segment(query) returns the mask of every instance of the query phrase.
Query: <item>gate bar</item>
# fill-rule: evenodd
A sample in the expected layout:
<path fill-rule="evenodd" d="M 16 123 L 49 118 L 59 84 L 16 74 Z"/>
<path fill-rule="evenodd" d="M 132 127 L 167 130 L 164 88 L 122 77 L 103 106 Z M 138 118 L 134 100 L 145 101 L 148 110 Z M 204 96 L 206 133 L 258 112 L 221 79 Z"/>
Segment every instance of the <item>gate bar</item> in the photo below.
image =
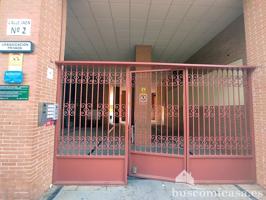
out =
<path fill-rule="evenodd" d="M 124 169 L 125 177 L 124 175 L 126 185 L 128 181 L 127 176 L 129 173 L 130 168 L 129 167 L 130 163 L 129 162 L 129 144 L 131 144 L 130 141 L 129 133 L 130 133 L 129 129 L 131 128 L 131 115 L 130 117 L 131 109 L 131 89 L 132 91 L 131 82 L 132 84 L 130 73 L 129 74 L 130 70 L 128 67 L 126 70 L 126 95 L 125 116 L 126 114 L 125 119 L 126 123 L 125 128 L 125 171 Z"/>
<path fill-rule="evenodd" d="M 169 136 L 168 130 L 169 126 L 169 105 L 168 92 L 169 86 L 168 75 L 170 74 L 166 73 L 165 74 L 166 78 L 165 82 L 166 94 L 166 117 L 167 115 L 166 120 L 166 153 L 168 153 L 169 145 L 169 140 L 168 142 Z"/>
<path fill-rule="evenodd" d="M 88 154 L 87 153 L 86 150 L 87 152 L 87 125 L 88 111 L 89 107 L 88 109 L 88 95 L 89 79 L 88 81 L 89 74 L 88 67 L 86 70 L 86 92 L 85 105 L 86 103 L 85 107 L 85 111 L 84 115 L 85 113 L 84 122 L 85 125 L 84 130 L 84 155 Z M 92 109 L 92 104 L 91 107 Z"/>
<path fill-rule="evenodd" d="M 80 82 L 81 80 L 80 86 L 81 84 L 80 91 L 80 99 L 79 106 L 80 104 L 79 113 L 80 113 L 79 116 L 79 141 L 78 150 L 80 155 L 81 153 L 81 125 L 82 117 L 81 113 L 82 109 L 81 111 L 82 106 L 83 94 L 83 66 L 82 68 L 81 74 L 81 78 Z M 84 143 L 85 145 L 85 142 Z"/>
<path fill-rule="evenodd" d="M 175 125 L 174 124 L 174 90 L 173 92 L 174 88 L 174 75 L 172 71 L 171 78 L 171 97 L 172 105 L 171 114 L 172 118 L 171 123 L 172 128 L 171 132 L 172 132 L 171 140 L 172 144 L 171 146 L 172 150 L 172 154 L 174 154 L 174 130 Z"/>
<path fill-rule="evenodd" d="M 166 67 L 179 67 L 179 69 L 183 69 L 198 68 L 222 68 L 229 69 L 233 68 L 246 69 L 255 69 L 256 67 L 257 66 L 253 66 L 241 65 L 243 66 L 235 65 L 225 65 L 205 64 L 196 64 L 176 63 L 170 63 L 150 62 L 125 62 L 107 61 L 58 61 L 54 62 L 58 65 L 79 64 L 92 64 L 106 65 L 110 66 L 123 65 L 124 67 L 131 66 L 140 66 L 138 65 L 145 66 Z"/>
<path fill-rule="evenodd" d="M 189 171 L 189 165 L 188 161 L 189 157 L 188 158 L 189 152 L 189 120 L 183 120 L 184 132 L 184 146 L 183 150 L 184 152 L 185 166 L 185 170 L 188 171 Z M 184 92 L 183 90 L 184 99 L 183 101 L 184 103 L 183 107 L 184 111 L 184 115 L 183 113 L 184 119 L 189 119 L 189 110 L 188 106 L 189 104 L 188 93 L 189 89 L 188 82 L 189 84 L 188 73 L 188 69 L 186 69 L 184 70 L 185 76 L 185 80 L 183 84 Z"/>
<path fill-rule="evenodd" d="M 105 67 L 103 67 L 104 72 L 103 73 L 103 90 L 102 105 L 102 112 L 101 110 L 102 114 L 101 112 L 102 122 L 102 144 L 101 153 L 103 156 L 104 152 L 103 154 L 104 150 L 104 133 L 103 135 L 104 131 L 105 113 L 105 80 L 106 76 L 105 71 Z"/>

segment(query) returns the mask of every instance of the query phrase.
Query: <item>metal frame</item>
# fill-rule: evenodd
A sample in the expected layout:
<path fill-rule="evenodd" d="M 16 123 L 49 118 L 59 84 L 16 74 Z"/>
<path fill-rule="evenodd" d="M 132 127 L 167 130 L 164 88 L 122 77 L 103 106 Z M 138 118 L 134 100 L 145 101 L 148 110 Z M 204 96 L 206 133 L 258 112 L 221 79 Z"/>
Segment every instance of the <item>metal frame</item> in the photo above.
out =
<path fill-rule="evenodd" d="M 252 104 L 250 101 L 251 92 L 250 79 L 251 70 L 242 68 L 231 68 L 201 69 L 195 68 L 190 70 L 187 84 L 191 92 L 187 100 L 189 107 L 187 113 L 189 114 L 188 123 L 188 129 L 192 129 L 187 140 L 189 147 L 193 154 L 188 156 L 188 160 L 189 164 L 187 169 L 191 172 L 196 181 L 202 183 L 239 183 L 248 182 L 250 183 L 255 181 L 254 136 L 252 118 Z M 195 127 L 197 118 L 200 122 L 200 117 L 203 118 L 204 137 L 200 136 L 195 138 L 194 134 L 198 131 L 202 132 L 200 128 Z M 202 96 L 203 102 L 201 102 L 192 96 L 196 94 L 193 89 L 203 89 L 203 94 Z M 199 152 L 204 145 L 204 153 Z"/>
<path fill-rule="evenodd" d="M 179 131 L 174 131 L 175 125 L 169 123 L 170 119 L 175 121 L 181 117 L 183 112 L 184 114 L 185 106 L 181 107 L 177 102 L 185 100 L 185 94 L 180 92 L 180 96 L 175 97 L 176 102 L 174 103 L 172 95 L 171 100 L 163 96 L 169 94 L 173 94 L 174 88 L 179 91 L 184 82 L 182 77 L 185 76 L 185 69 L 162 68 L 164 69 L 152 69 L 134 70 L 130 72 L 131 87 L 131 93 L 134 87 L 135 89 L 135 94 L 132 100 L 135 100 L 134 118 L 135 134 L 135 142 L 131 146 L 129 157 L 131 162 L 130 162 L 128 174 L 131 176 L 150 178 L 173 181 L 175 180 L 176 173 L 180 173 L 186 167 L 185 163 L 186 156 L 186 152 L 181 152 L 180 147 L 184 145 L 181 138 L 185 137 L 185 133 L 182 137 L 179 133 L 180 125 L 185 128 L 185 120 L 182 124 L 178 123 L 176 127 Z M 160 122 L 157 126 L 157 122 L 153 125 L 148 123 L 144 128 L 136 128 L 142 124 L 146 124 L 145 120 L 149 115 L 151 111 L 144 109 L 152 103 L 147 101 L 147 104 L 139 107 L 140 110 L 137 112 L 137 87 L 143 86 L 143 82 L 147 82 L 145 87 L 149 87 L 149 90 L 154 89 L 156 94 L 160 93 L 160 97 L 156 97 L 156 101 L 154 109 L 155 121 L 160 121 Z M 146 129 L 152 129 L 155 125 L 155 130 L 151 130 L 150 132 L 142 132 Z M 132 168 L 138 168 L 137 172 L 133 173 Z M 166 113 L 162 114 L 162 108 L 165 107 Z M 158 118 L 165 118 L 163 123 L 161 119 L 155 119 Z M 175 75 L 171 74 L 174 72 L 178 73 Z M 140 115 L 136 115 L 139 111 Z M 159 158 L 161 162 L 157 162 Z M 138 75 L 140 79 L 137 80 Z M 160 104 L 157 103 L 159 99 Z M 144 117 L 146 113 L 148 116 Z M 171 103 L 167 103 L 169 100 Z M 180 109 L 183 110 L 181 113 Z"/>
<path fill-rule="evenodd" d="M 64 128 L 63 110 L 61 110 L 59 119 L 56 124 L 53 182 L 59 184 L 126 184 L 128 175 L 174 181 L 175 176 L 184 169 L 191 172 L 197 183 L 242 183 L 255 182 L 254 136 L 253 127 L 251 89 L 250 74 L 255 67 L 247 66 L 217 65 L 189 64 L 165 63 L 135 62 L 91 61 L 63 61 L 57 63 L 58 69 L 57 102 L 62 107 L 66 93 L 66 68 L 70 69 L 70 86 L 74 82 L 73 86 L 67 88 L 74 91 L 74 107 L 68 107 L 68 133 L 69 129 L 70 108 L 73 113 L 74 127 L 78 126 L 78 153 L 73 155 L 62 153 L 62 140 L 59 136 Z M 131 80 L 132 74 L 172 72 L 177 70 L 183 71 L 183 100 L 184 148 L 184 155 L 171 155 L 163 153 L 136 152 L 130 149 L 132 129 L 130 125 L 132 120 L 132 84 Z M 97 107 L 95 143 L 104 141 L 98 138 L 99 116 L 103 116 L 104 110 L 99 110 L 99 101 L 103 101 L 100 109 L 105 109 L 108 114 L 110 110 L 109 101 L 106 109 L 104 101 L 105 86 L 100 86 L 106 84 L 110 86 L 111 68 L 115 70 L 112 84 L 118 84 L 120 96 L 118 102 L 117 112 L 118 119 L 118 140 L 121 141 L 121 126 L 120 119 L 123 111 L 125 116 L 125 126 L 124 144 L 118 143 L 124 147 L 124 153 L 110 156 L 110 151 L 104 154 L 103 149 L 105 145 L 101 144 L 101 149 L 96 146 L 94 155 L 86 155 L 85 139 L 79 139 L 84 133 L 82 121 L 87 115 L 81 116 L 82 109 L 87 110 L 87 95 L 83 103 L 84 97 L 77 99 L 77 96 L 88 92 L 88 80 L 92 78 L 92 85 L 95 83 Z M 230 137 L 228 146 L 232 147 L 232 141 L 237 144 L 240 140 L 240 147 L 236 147 L 236 154 L 221 152 L 221 126 L 225 131 L 228 116 L 230 123 Z M 154 169 L 154 173 L 131 173 L 132 163 L 146 159 L 153 167 L 158 160 L 162 161 L 158 166 L 162 169 Z M 240 127 L 239 132 L 243 132 L 242 125 L 244 124 L 242 120 L 248 122 L 251 150 L 245 150 L 242 134 L 237 132 L 237 127 Z M 228 90 L 227 98 L 233 90 L 233 104 L 231 108 L 229 99 L 227 104 L 220 102 L 220 93 L 215 101 L 215 92 L 218 87 L 222 92 Z M 245 106 L 245 113 L 243 117 L 240 101 L 240 90 L 244 90 Z M 122 103 L 121 91 L 122 83 L 126 90 L 124 110 L 122 111 Z M 168 167 L 173 165 L 177 169 L 175 173 L 169 174 L 165 173 Z M 200 106 L 199 91 L 207 93 L 207 99 L 203 98 Z M 93 126 L 93 111 L 91 111 L 90 124 L 91 131 Z M 198 131 L 204 133 L 203 144 L 200 143 L 201 139 Z M 230 122 L 230 109 L 233 109 L 233 120 Z M 222 70 L 222 75 L 215 81 L 214 74 L 218 75 Z M 245 89 L 240 89 L 239 82 L 245 83 Z M 112 145 L 113 153 L 115 148 L 109 141 L 109 134 L 106 145 Z M 102 127 L 106 119 L 102 117 L 101 121 Z M 245 74 L 246 77 L 239 78 L 239 74 Z M 202 132 L 200 123 L 204 125 L 204 131 Z M 232 138 L 232 128 L 234 132 L 234 142 Z M 214 141 L 214 147 L 210 147 L 210 143 Z M 100 92 L 104 97 L 99 100 Z M 173 87 L 171 91 L 173 99 L 174 92 Z M 86 105 L 77 107 L 77 103 Z M 104 126 L 100 134 L 104 135 Z M 169 112 L 167 108 L 167 125 Z M 76 136 L 76 130 L 72 129 L 73 133 Z M 118 83 L 115 77 L 120 77 Z M 234 85 L 236 84 L 237 89 L 235 92 Z M 204 123 L 200 119 L 201 114 L 203 119 Z M 108 121 L 108 134 L 110 129 Z M 123 81 L 121 76 L 126 76 Z M 93 92 L 94 86 L 90 86 Z M 90 138 L 89 142 L 95 142 Z M 71 145 L 75 143 L 74 138 Z M 78 123 L 75 118 L 79 118 Z M 115 125 L 112 129 L 117 129 Z M 70 144 L 69 139 L 66 143 Z M 202 151 L 203 153 L 194 154 Z M 104 70 L 99 72 L 100 68 Z M 212 98 L 212 104 L 209 103 Z M 95 74 L 94 70 L 98 70 Z M 109 69 L 109 74 L 106 74 Z"/>

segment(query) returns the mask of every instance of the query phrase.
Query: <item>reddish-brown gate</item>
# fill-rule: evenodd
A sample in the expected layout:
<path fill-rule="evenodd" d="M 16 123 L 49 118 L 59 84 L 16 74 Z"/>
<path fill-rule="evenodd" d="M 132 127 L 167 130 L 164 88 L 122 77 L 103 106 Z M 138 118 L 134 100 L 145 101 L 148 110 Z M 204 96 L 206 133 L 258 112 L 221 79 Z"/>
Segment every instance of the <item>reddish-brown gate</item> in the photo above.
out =
<path fill-rule="evenodd" d="M 196 182 L 212 182 L 227 183 L 254 182 L 255 178 L 254 146 L 252 125 L 252 109 L 250 79 L 251 67 L 157 63 L 123 62 L 81 62 L 67 61 L 57 63 L 59 67 L 58 80 L 58 102 L 61 108 L 61 116 L 56 125 L 54 170 L 53 183 L 76 184 L 126 184 L 128 175 L 174 181 L 176 176 L 183 170 L 190 171 Z"/>
<path fill-rule="evenodd" d="M 127 182 L 127 142 L 128 138 L 127 109 L 127 90 L 126 79 L 128 70 L 124 65 L 116 66 L 118 65 L 78 63 L 71 63 L 59 64 L 59 77 L 58 100 L 61 105 L 61 117 L 57 124 L 54 172 L 54 182 L 68 184 L 123 184 Z"/>
<path fill-rule="evenodd" d="M 186 145 L 185 141 L 186 133 L 185 119 L 184 104 L 186 98 L 186 94 L 184 88 L 184 69 L 176 69 L 155 69 L 135 71 L 131 71 L 131 91 L 132 95 L 131 120 L 131 135 L 129 165 L 130 163 L 129 172 L 130 175 L 143 177 L 174 181 L 176 176 L 183 170 L 186 168 Z"/>
<path fill-rule="evenodd" d="M 255 178 L 254 144 L 252 114 L 251 89 L 250 72 L 247 68 L 218 66 L 215 68 L 194 68 L 188 69 L 186 77 L 187 103 L 186 111 L 188 116 L 187 121 L 187 131 L 190 133 L 187 135 L 188 157 L 187 170 L 191 172 L 196 181 L 206 183 L 210 182 L 229 183 L 254 182 Z"/>

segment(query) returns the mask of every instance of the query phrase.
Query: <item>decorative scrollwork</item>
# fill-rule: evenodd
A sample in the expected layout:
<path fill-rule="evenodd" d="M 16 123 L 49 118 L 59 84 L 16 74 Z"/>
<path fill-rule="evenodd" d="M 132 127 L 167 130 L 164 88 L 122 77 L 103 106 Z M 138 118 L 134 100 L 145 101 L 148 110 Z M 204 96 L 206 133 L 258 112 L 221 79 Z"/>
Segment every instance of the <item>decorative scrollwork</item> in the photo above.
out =
<path fill-rule="evenodd" d="M 105 117 L 107 117 L 109 112 L 109 109 L 110 105 L 109 104 L 105 104 L 99 103 L 98 106 L 97 110 L 98 108 L 98 118 Z"/>
<path fill-rule="evenodd" d="M 97 136 L 74 136 L 68 135 L 70 136 L 65 135 L 67 136 L 60 136 L 59 140 L 58 151 L 62 154 L 68 154 L 74 150 L 78 150 L 78 152 L 80 152 L 84 149 L 87 153 L 88 151 L 87 156 L 91 155 L 92 154 L 88 152 L 94 152 L 98 151 L 98 154 L 101 154 L 103 150 L 106 151 L 115 151 L 119 152 L 125 148 L 125 137 L 123 136 L 117 137 L 119 136 L 102 136 L 100 135 L 96 137 Z"/>
<path fill-rule="evenodd" d="M 87 73 L 88 79 L 88 84 L 90 84 L 94 83 L 94 77 L 95 79 L 94 74 L 93 72 L 87 72 L 88 74 Z"/>
<path fill-rule="evenodd" d="M 123 75 L 123 72 L 111 72 L 110 75 L 109 79 L 110 77 L 110 84 L 117 85 L 121 85 L 119 84 L 123 83 L 123 78 L 121 77 L 126 75 Z"/>
<path fill-rule="evenodd" d="M 236 119 L 243 119 L 244 118 L 245 110 L 244 112 L 244 107 L 242 106 L 235 106 L 234 108 L 235 110 L 234 115 Z"/>
<path fill-rule="evenodd" d="M 240 136 L 193 136 L 195 137 L 191 136 L 189 138 L 190 149 L 192 152 L 196 152 L 199 154 L 203 155 L 204 153 L 209 154 L 231 155 L 231 151 L 232 152 L 236 155 L 250 155 L 251 151 L 251 145 L 247 144 L 250 143 L 251 139 L 250 137 Z"/>
<path fill-rule="evenodd" d="M 171 117 L 178 117 L 179 115 L 179 106 L 177 105 L 173 105 L 171 104 L 167 106 L 168 112 L 168 116 Z M 160 107 L 159 105 L 158 107 Z"/>
<path fill-rule="evenodd" d="M 64 116 L 74 116 L 75 106 L 75 104 L 69 103 L 65 103 L 63 107 L 64 109 Z"/>
<path fill-rule="evenodd" d="M 115 117 L 125 117 L 125 114 L 126 108 L 125 104 L 115 104 L 114 107 L 114 113 Z"/>
<path fill-rule="evenodd" d="M 169 74 L 167 78 L 167 81 L 162 82 L 166 84 L 166 86 L 172 86 L 170 87 L 179 86 L 181 84 L 182 80 L 181 81 L 180 76 L 181 75 L 177 74 L 171 73 L 173 74 Z"/>
<path fill-rule="evenodd" d="M 72 73 L 69 71 L 64 71 L 63 83 L 70 83 L 71 77 L 72 77 Z"/>
<path fill-rule="evenodd" d="M 199 106 L 196 105 L 192 106 L 194 105 L 189 105 L 189 117 L 192 118 L 192 117 L 197 118 L 199 117 Z"/>
<path fill-rule="evenodd" d="M 87 103 L 86 105 L 86 103 L 82 103 L 81 106 L 81 111 L 80 115 L 83 116 L 87 116 L 91 115 L 92 109 L 92 104 L 91 103 Z"/>
<path fill-rule="evenodd" d="M 214 118 L 215 116 L 215 106 L 204 106 L 203 112 L 205 113 L 203 113 L 205 118 Z"/>
<path fill-rule="evenodd" d="M 83 75 L 84 77 L 83 72 L 78 71 L 77 73 L 76 71 L 76 78 L 75 83 L 79 84 L 83 83 L 84 79 Z"/>
<path fill-rule="evenodd" d="M 220 117 L 225 118 L 229 118 L 230 116 L 230 106 L 221 106 L 219 107 L 220 113 Z"/>
<path fill-rule="evenodd" d="M 198 74 L 192 73 L 189 74 L 188 75 L 188 82 L 189 86 L 198 86 L 202 79 L 199 78 L 203 78 Z"/>

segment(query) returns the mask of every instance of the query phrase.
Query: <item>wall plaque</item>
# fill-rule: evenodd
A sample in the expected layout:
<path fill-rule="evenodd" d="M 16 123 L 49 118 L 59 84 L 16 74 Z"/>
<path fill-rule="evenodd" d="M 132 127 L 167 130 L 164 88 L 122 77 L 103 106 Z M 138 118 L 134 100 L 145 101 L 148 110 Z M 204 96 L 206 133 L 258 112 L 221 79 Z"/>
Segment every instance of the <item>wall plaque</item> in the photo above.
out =
<path fill-rule="evenodd" d="M 0 100 L 28 100 L 29 98 L 29 86 L 27 85 L 0 85 Z"/>

